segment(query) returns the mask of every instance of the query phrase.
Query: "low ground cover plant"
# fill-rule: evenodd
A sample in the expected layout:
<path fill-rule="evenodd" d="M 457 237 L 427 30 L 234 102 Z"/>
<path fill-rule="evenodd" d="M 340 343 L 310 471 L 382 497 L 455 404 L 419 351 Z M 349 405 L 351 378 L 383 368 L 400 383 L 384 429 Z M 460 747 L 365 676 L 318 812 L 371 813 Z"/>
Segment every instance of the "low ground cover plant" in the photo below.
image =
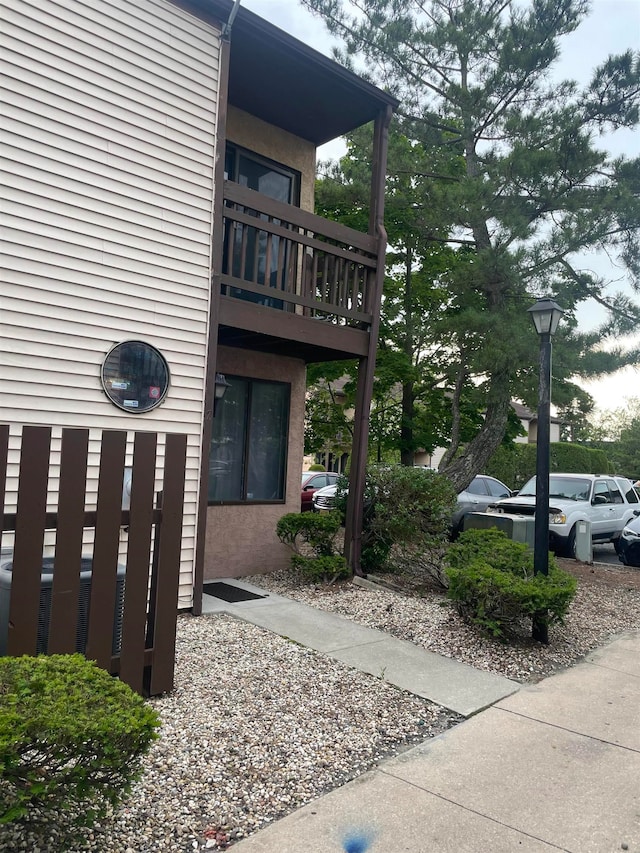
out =
<path fill-rule="evenodd" d="M 80 655 L 0 657 L 0 824 L 21 820 L 29 825 L 63 819 L 71 838 L 81 826 L 88 826 L 103 817 L 124 798 L 141 772 L 141 758 L 148 750 L 159 726 L 158 715 L 128 686 Z"/>
<path fill-rule="evenodd" d="M 349 575 L 349 571 L 343 555 L 337 552 L 336 543 L 337 534 L 341 526 L 341 517 L 338 512 L 322 513 L 305 513 L 290 513 L 283 516 L 278 520 L 276 531 L 278 538 L 292 549 L 291 565 L 306 581 L 332 583 Z"/>
<path fill-rule="evenodd" d="M 549 556 L 549 575 L 534 574 L 533 553 L 524 544 L 511 541 L 504 532 L 494 528 L 487 530 L 468 529 L 448 550 L 445 558 L 446 572 L 449 582 L 447 596 L 454 601 L 459 613 L 491 635 L 503 639 L 515 634 L 524 619 L 548 626 L 562 622 L 576 591 L 577 583 L 573 576 L 559 568 L 553 555 Z"/>

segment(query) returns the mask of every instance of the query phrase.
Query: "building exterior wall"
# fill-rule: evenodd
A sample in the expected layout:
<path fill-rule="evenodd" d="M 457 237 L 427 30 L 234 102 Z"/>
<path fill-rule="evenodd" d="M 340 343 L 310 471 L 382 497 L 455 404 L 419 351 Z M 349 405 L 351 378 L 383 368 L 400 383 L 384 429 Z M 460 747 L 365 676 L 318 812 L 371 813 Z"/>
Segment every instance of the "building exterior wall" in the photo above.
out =
<path fill-rule="evenodd" d="M 278 541 L 275 531 L 277 521 L 284 513 L 300 511 L 300 492 L 304 439 L 304 410 L 306 369 L 304 363 L 300 360 L 233 348 L 219 347 L 217 369 L 222 373 L 250 378 L 283 381 L 291 384 L 285 504 L 271 504 L 221 505 L 208 507 L 204 567 L 204 581 L 222 577 L 237 577 L 276 570 L 288 566 L 290 550 Z"/>
<path fill-rule="evenodd" d="M 230 105 L 227 118 L 227 140 L 297 171 L 301 173 L 300 206 L 303 210 L 314 211 L 315 163 L 316 150 L 313 144 L 259 119 Z"/>
<path fill-rule="evenodd" d="M 184 532 L 179 603 L 187 607 L 191 600 L 210 294 L 211 243 L 218 80 L 219 32 L 164 0 L 100 0 L 50 0 L 39 2 L 14 1 L 3 9 L 5 21 L 0 37 L 8 91 L 2 99 L 4 268 L 0 302 L 0 420 L 12 424 L 53 424 L 59 430 L 65 426 L 188 433 Z M 158 347 L 168 361 L 172 381 L 165 402 L 152 412 L 139 416 L 112 406 L 101 388 L 100 365 L 114 343 L 137 338 Z M 17 431 L 13 428 L 8 504 L 15 500 Z M 97 487 L 96 457 L 92 455 L 88 480 L 89 499 Z M 56 479 L 53 473 L 50 499 L 55 504 Z"/>
<path fill-rule="evenodd" d="M 537 418 L 534 418 L 527 423 L 523 422 L 523 426 L 528 430 L 528 434 L 526 438 L 522 439 L 524 442 L 533 443 L 537 443 L 538 423 Z M 550 442 L 555 443 L 561 441 L 561 426 L 559 422 L 554 422 L 552 419 L 549 426 L 550 428 Z"/>

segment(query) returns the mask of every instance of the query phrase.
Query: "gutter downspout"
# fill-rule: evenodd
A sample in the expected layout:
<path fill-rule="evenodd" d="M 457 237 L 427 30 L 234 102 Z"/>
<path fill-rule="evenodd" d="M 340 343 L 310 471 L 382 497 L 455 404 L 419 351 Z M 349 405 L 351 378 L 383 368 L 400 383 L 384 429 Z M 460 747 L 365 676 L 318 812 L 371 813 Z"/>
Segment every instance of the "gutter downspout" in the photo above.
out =
<path fill-rule="evenodd" d="M 222 40 L 226 41 L 230 41 L 231 32 L 232 26 L 239 9 L 242 0 L 235 0 L 234 4 L 232 8 L 227 21 L 222 30 L 221 35 Z"/>
<path fill-rule="evenodd" d="M 230 56 L 230 45 L 231 27 L 239 9 L 241 0 L 236 0 L 228 19 L 221 32 L 220 57 L 220 76 L 215 148 L 214 187 L 211 245 L 211 297 L 209 313 L 209 332 L 208 336 L 203 427 L 201 445 L 201 461 L 197 520 L 192 613 L 196 616 L 202 615 L 202 601 L 204 578 L 204 558 L 206 535 L 208 502 L 209 450 L 212 434 L 215 394 L 215 380 L 217 359 L 219 303 L 220 299 L 224 220 L 223 197 Z"/>

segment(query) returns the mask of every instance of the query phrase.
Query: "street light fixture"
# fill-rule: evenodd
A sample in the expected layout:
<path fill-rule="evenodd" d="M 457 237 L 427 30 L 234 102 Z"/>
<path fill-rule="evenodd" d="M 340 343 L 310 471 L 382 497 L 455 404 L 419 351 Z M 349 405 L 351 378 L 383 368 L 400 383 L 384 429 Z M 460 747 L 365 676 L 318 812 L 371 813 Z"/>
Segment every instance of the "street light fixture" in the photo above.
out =
<path fill-rule="evenodd" d="M 534 573 L 548 575 L 549 541 L 549 481 L 550 459 L 550 420 L 552 335 L 556 332 L 563 310 L 559 305 L 548 296 L 539 300 L 528 309 L 540 339 L 539 376 L 539 393 L 536 460 L 536 491 L 534 545 Z M 546 621 L 533 619 L 533 638 L 548 644 L 548 629 Z"/>

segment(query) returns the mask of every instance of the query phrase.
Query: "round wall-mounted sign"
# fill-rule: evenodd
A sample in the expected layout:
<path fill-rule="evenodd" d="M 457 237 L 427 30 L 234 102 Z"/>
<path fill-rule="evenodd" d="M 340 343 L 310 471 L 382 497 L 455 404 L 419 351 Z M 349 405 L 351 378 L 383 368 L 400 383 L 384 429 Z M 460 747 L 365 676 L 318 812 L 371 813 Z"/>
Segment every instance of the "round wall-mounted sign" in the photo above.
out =
<path fill-rule="evenodd" d="M 138 414 L 149 411 L 160 405 L 167 393 L 169 385 L 169 367 L 163 355 L 154 347 L 142 341 L 134 340 L 122 342 L 114 346 L 107 355 L 102 365 L 101 374 L 102 383 L 106 394 L 115 405 L 126 411 Z"/>

